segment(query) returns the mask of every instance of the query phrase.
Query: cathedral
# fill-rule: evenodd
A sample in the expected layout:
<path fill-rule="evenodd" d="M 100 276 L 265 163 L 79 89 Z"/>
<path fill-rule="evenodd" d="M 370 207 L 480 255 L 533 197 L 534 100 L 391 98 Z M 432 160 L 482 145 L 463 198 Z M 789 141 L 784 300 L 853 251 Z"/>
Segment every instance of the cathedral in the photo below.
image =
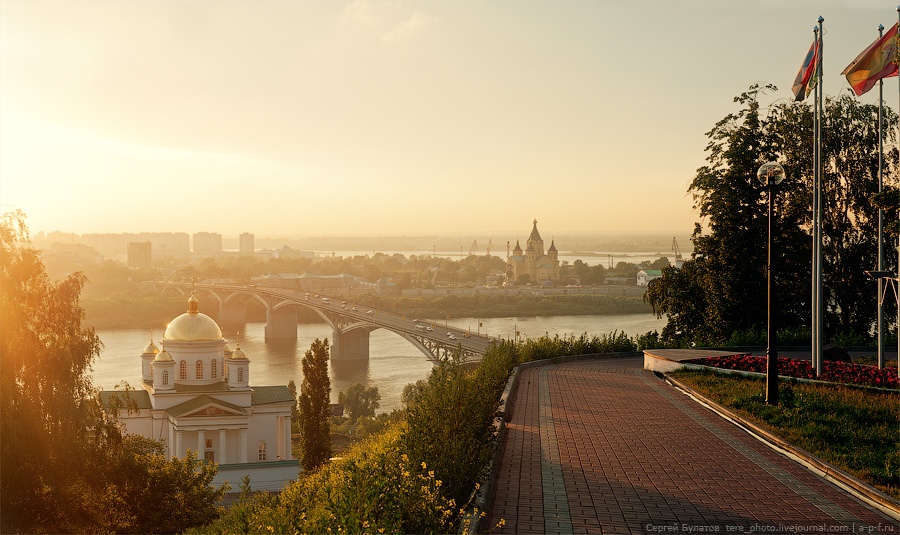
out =
<path fill-rule="evenodd" d="M 558 258 L 558 252 L 553 241 L 545 255 L 544 250 L 544 243 L 537 229 L 537 221 L 534 220 L 531 233 L 526 243 L 526 247 L 524 253 L 518 241 L 512 253 L 507 262 L 507 281 L 517 283 L 555 281 L 560 278 L 560 264 Z"/>
<path fill-rule="evenodd" d="M 140 356 L 142 373 L 141 389 L 129 391 L 101 391 L 101 399 L 111 411 L 115 411 L 124 431 L 163 441 L 167 457 L 185 457 L 190 449 L 202 460 L 219 463 L 219 471 L 213 483 L 218 486 L 227 481 L 236 489 L 242 478 L 248 475 L 253 490 L 279 490 L 287 481 L 297 479 L 299 464 L 291 455 L 291 409 L 296 401 L 287 386 L 250 386 L 250 360 L 239 345 L 232 351 L 224 339 L 220 328 L 212 318 L 199 312 L 198 301 L 192 294 L 188 301 L 188 311 L 172 320 L 166 328 L 161 349 L 151 341 Z"/>

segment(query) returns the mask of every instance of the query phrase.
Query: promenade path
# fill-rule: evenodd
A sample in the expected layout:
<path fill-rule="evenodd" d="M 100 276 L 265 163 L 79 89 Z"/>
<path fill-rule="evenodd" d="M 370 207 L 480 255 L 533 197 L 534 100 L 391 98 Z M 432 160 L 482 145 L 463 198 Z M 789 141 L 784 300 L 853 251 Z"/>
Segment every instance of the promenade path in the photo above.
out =
<path fill-rule="evenodd" d="M 487 522 L 481 526 L 495 526 L 503 518 L 506 525 L 489 533 L 697 533 L 715 531 L 721 533 L 900 533 L 900 522 L 860 501 L 697 402 L 643 368 L 642 358 L 578 360 L 520 369 L 505 442 Z"/>

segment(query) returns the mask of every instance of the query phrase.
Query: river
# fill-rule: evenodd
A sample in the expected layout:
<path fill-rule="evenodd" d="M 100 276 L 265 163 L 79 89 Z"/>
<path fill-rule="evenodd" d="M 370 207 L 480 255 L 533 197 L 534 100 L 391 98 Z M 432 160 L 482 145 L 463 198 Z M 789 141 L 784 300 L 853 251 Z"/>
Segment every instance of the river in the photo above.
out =
<path fill-rule="evenodd" d="M 368 362 L 343 363 L 331 366 L 332 402 L 336 402 L 339 392 L 358 382 L 377 387 L 381 396 L 379 412 L 389 412 L 401 406 L 400 397 L 404 386 L 427 377 L 433 365 L 425 356 L 399 335 L 379 328 L 370 334 L 370 358 Z M 449 320 L 449 325 L 502 338 L 513 338 L 517 329 L 520 337 L 535 338 L 544 335 L 599 335 L 619 331 L 633 337 L 654 330 L 661 330 L 667 321 L 648 314 L 623 315 L 482 318 L 480 329 L 476 318 L 458 318 Z M 293 379 L 299 388 L 302 378 L 301 358 L 315 338 L 331 338 L 331 329 L 325 324 L 299 324 L 297 342 L 264 341 L 264 323 L 247 323 L 241 337 L 241 346 L 251 361 L 250 374 L 251 385 L 273 385 L 286 384 Z M 140 354 L 149 341 L 150 332 L 139 329 L 101 330 L 97 332 L 104 346 L 100 356 L 93 364 L 92 378 L 95 386 L 108 391 L 123 379 L 135 387 L 140 384 L 141 372 Z M 161 333 L 155 332 L 153 341 L 159 346 Z M 231 347 L 235 347 L 234 340 L 226 334 Z"/>

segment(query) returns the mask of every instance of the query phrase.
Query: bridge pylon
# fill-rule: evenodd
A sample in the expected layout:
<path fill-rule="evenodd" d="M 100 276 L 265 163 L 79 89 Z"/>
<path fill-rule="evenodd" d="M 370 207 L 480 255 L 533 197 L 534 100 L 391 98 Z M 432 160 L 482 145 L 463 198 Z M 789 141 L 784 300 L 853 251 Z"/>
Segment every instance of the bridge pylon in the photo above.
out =
<path fill-rule="evenodd" d="M 278 308 L 268 307 L 266 311 L 267 320 L 265 328 L 265 340 L 297 340 L 298 320 L 297 308 L 290 306 Z"/>

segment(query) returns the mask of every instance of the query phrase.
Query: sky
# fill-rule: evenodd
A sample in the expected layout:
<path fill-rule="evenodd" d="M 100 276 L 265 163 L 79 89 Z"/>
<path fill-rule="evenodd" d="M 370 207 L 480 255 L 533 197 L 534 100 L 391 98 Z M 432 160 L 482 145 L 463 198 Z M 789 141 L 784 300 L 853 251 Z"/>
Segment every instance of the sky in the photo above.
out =
<path fill-rule="evenodd" d="M 895 3 L 870 0 L 550 0 L 150 1 L 0 1 L 0 212 L 22 209 L 32 232 L 217 232 L 228 238 L 246 232 L 269 237 L 475 235 L 512 230 L 526 236 L 536 218 L 542 234 L 689 233 L 699 218 L 687 189 L 697 169 L 705 164 L 706 131 L 738 107 L 732 99 L 757 82 L 776 84 L 778 91 L 761 98 L 764 104 L 791 97 L 790 87 L 808 49 L 818 17 L 825 17 L 824 92 L 834 96 L 850 88 L 840 71 L 876 38 L 879 23 L 888 28 L 898 20 Z M 897 78 L 885 82 L 885 104 L 897 110 Z M 859 98 L 866 103 L 877 103 L 877 89 Z"/>

